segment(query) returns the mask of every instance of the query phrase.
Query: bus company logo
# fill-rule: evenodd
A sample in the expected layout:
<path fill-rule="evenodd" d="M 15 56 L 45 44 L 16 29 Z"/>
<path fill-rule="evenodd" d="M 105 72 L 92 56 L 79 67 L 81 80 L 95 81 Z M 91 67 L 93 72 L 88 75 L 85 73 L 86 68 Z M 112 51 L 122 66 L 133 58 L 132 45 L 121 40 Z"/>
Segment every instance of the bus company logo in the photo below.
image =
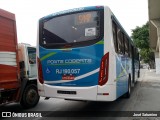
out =
<path fill-rule="evenodd" d="M 69 64 L 67 65 L 72 64 L 91 64 L 92 63 L 92 59 L 67 59 L 63 60 L 48 60 L 47 63 L 49 65 L 54 65 L 52 64 L 56 65 L 60 65 Z"/>
<path fill-rule="evenodd" d="M 11 117 L 11 112 L 2 112 L 2 117 Z"/>

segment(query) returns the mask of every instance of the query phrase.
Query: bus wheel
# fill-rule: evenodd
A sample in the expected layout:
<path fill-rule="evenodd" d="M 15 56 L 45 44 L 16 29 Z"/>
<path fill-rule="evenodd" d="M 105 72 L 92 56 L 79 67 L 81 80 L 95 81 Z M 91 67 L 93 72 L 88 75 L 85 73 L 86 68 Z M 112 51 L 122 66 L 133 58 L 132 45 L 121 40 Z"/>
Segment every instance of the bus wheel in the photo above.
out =
<path fill-rule="evenodd" d="M 127 93 L 125 93 L 124 97 L 126 98 L 130 98 L 131 90 L 131 80 L 129 75 L 128 84 L 128 89 Z"/>
<path fill-rule="evenodd" d="M 39 97 L 36 85 L 32 84 L 29 85 L 28 84 L 24 90 L 20 103 L 23 108 L 31 108 L 37 105 L 39 101 L 39 98 L 41 97 Z"/>

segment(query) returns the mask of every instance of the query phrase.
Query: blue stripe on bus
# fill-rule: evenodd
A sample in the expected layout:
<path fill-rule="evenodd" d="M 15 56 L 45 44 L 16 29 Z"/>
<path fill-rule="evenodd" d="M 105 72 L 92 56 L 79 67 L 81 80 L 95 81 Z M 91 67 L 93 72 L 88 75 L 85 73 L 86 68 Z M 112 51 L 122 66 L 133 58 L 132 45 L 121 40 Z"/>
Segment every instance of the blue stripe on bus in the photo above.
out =
<path fill-rule="evenodd" d="M 98 82 L 99 70 L 95 73 L 83 78 L 73 81 L 75 80 L 68 82 L 67 80 L 65 84 L 63 83 L 58 83 L 50 84 L 48 84 L 53 82 L 51 81 L 61 81 L 62 79 L 62 75 L 64 75 L 64 73 L 60 71 L 71 69 L 80 69 L 80 73 L 73 74 L 75 78 L 76 77 L 86 74 L 99 68 L 100 66 L 102 56 L 103 58 L 104 52 L 104 44 L 95 44 L 93 45 L 83 47 L 73 48 L 68 51 L 63 49 L 57 49 L 59 50 L 52 49 L 48 49 L 48 50 L 42 47 L 39 47 L 41 63 L 42 63 L 42 68 L 44 80 L 46 81 L 46 84 L 60 86 L 93 86 L 98 85 Z M 88 59 L 90 60 L 89 64 L 88 62 L 81 62 L 75 63 L 65 62 L 67 60 L 73 60 L 75 59 Z M 54 60 L 57 61 L 56 60 L 60 61 L 62 60 L 63 62 L 54 62 Z M 49 54 L 52 53 L 54 54 Z"/>

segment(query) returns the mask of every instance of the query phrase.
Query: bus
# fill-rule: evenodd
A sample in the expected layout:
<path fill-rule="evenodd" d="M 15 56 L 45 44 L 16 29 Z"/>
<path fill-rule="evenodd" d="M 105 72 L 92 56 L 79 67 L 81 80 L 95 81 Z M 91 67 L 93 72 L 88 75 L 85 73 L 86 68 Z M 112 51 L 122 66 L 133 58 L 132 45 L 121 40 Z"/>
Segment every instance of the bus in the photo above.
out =
<path fill-rule="evenodd" d="M 58 98 L 70 100 L 95 101 L 113 101 L 122 96 L 129 98 L 131 93 L 131 89 L 135 84 L 140 73 L 139 66 L 139 56 L 138 49 L 134 45 L 132 41 L 116 18 L 108 6 L 91 6 L 89 7 L 84 7 L 72 9 L 67 10 L 51 14 L 39 19 L 38 32 L 37 52 L 38 74 L 38 91 L 40 96 L 48 98 Z"/>

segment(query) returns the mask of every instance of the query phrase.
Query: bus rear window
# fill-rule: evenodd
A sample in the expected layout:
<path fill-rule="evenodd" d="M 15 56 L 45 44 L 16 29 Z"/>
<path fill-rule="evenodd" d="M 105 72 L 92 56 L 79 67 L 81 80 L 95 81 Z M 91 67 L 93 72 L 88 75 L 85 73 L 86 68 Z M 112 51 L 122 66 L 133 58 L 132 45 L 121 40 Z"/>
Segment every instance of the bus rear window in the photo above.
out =
<path fill-rule="evenodd" d="M 85 12 L 73 14 L 71 14 L 55 17 L 52 18 L 42 22 L 42 33 L 41 44 L 44 45 L 51 46 L 49 45 L 55 46 L 60 45 L 61 47 L 67 44 L 71 44 L 73 45 L 79 43 L 83 43 L 89 41 L 97 40 L 100 36 L 100 12 L 98 11 L 92 11 L 90 12 Z"/>

